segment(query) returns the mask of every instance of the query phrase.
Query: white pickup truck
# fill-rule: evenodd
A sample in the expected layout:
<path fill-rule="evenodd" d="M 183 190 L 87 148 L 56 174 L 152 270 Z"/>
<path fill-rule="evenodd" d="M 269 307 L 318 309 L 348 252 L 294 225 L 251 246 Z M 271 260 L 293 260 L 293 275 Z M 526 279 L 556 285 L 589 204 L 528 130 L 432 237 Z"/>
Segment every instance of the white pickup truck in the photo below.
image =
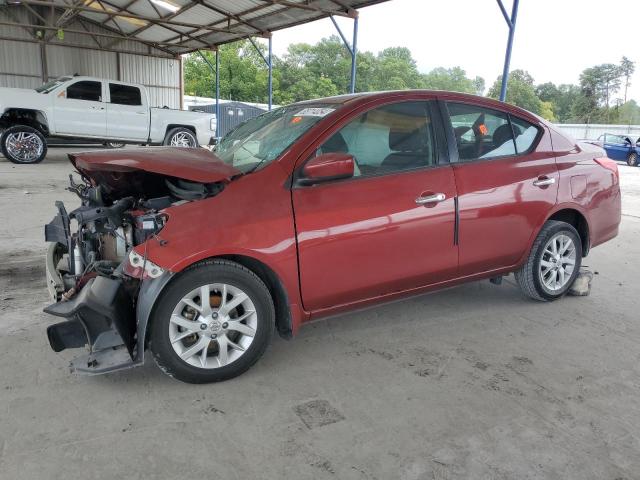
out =
<path fill-rule="evenodd" d="M 150 107 L 149 96 L 145 86 L 85 76 L 64 76 L 49 82 L 36 89 L 0 88 L 0 149 L 5 157 L 15 163 L 37 163 L 44 159 L 47 151 L 47 138 L 61 137 L 109 142 L 195 147 L 212 143 L 215 135 L 216 123 L 215 115 L 204 113 Z"/>

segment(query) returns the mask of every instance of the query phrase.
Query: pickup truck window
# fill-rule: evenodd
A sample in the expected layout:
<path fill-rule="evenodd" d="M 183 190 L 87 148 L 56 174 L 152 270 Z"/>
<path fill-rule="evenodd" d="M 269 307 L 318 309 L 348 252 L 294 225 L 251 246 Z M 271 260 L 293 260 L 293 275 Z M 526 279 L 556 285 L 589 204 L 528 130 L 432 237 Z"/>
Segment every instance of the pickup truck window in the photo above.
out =
<path fill-rule="evenodd" d="M 142 105 L 140 89 L 133 86 L 111 83 L 109 84 L 110 98 L 110 103 L 114 104 L 140 106 L 138 105 Z"/>
<path fill-rule="evenodd" d="M 66 99 L 74 99 L 92 101 L 101 101 L 102 90 L 101 82 L 95 81 L 80 81 L 71 85 L 67 88 Z"/>

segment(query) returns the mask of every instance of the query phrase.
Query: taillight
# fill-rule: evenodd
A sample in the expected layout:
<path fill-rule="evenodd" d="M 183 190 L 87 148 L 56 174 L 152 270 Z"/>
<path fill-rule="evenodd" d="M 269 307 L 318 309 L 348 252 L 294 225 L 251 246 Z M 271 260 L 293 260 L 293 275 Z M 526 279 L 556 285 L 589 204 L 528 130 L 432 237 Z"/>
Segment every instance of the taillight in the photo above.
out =
<path fill-rule="evenodd" d="M 617 163 L 613 160 L 607 157 L 600 157 L 598 158 L 594 158 L 595 162 L 604 168 L 610 171 L 614 174 L 615 183 L 618 183 L 619 179 L 619 173 Z"/>

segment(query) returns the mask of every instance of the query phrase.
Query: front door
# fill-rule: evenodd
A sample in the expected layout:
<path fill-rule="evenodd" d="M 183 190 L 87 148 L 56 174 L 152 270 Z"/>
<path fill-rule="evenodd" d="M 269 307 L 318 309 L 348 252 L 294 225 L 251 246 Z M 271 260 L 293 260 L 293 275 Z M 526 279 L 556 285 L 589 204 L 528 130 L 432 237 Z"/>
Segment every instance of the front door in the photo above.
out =
<path fill-rule="evenodd" d="M 67 86 L 66 90 L 59 92 L 54 101 L 55 128 L 57 133 L 81 136 L 104 138 L 106 134 L 106 104 L 103 100 L 102 82 L 91 80 L 81 80 Z"/>
<path fill-rule="evenodd" d="M 631 151 L 631 145 L 626 139 L 626 138 L 618 135 L 608 134 L 604 134 L 604 139 L 603 146 L 605 149 L 609 158 L 616 160 L 626 160 L 627 156 Z"/>
<path fill-rule="evenodd" d="M 450 132 L 455 136 L 460 161 L 454 164 L 459 206 L 459 253 L 460 275 L 464 276 L 512 266 L 526 253 L 530 238 L 556 203 L 559 176 L 547 132 L 544 127 L 502 112 L 470 104 L 458 103 L 447 103 L 447 109 L 451 122 Z"/>
<path fill-rule="evenodd" d="M 364 112 L 342 126 L 319 146 L 316 153 L 343 152 L 351 154 L 357 163 L 354 178 L 309 186 L 296 186 L 292 193 L 298 244 L 301 291 L 305 309 L 315 311 L 452 279 L 457 269 L 457 247 L 454 243 L 455 201 L 456 190 L 453 171 L 445 155 L 437 154 L 434 120 L 430 103 L 425 100 L 390 104 Z"/>

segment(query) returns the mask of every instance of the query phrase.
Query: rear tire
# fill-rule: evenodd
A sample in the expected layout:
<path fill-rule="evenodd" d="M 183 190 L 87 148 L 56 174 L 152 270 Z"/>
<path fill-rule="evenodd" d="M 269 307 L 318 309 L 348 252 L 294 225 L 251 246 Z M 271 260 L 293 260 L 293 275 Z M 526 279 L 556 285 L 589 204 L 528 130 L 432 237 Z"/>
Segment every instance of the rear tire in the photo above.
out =
<path fill-rule="evenodd" d="M 5 130 L 0 137 L 0 150 L 5 157 L 14 164 L 33 164 L 41 162 L 45 158 L 47 151 L 47 144 L 44 136 L 36 129 L 32 127 L 24 125 L 16 125 Z"/>
<path fill-rule="evenodd" d="M 163 142 L 163 145 L 170 146 L 188 148 L 194 148 L 198 147 L 198 143 L 194 133 L 190 129 L 183 127 L 178 127 L 170 130 L 167 134 Z"/>
<path fill-rule="evenodd" d="M 187 270 L 170 283 L 159 299 L 151 319 L 150 348 L 157 364 L 166 374 L 187 383 L 208 383 L 226 380 L 244 373 L 261 357 L 269 344 L 275 328 L 275 310 L 268 288 L 256 274 L 237 263 L 224 260 L 209 260 Z M 207 296 L 205 303 L 201 300 Z"/>
<path fill-rule="evenodd" d="M 575 280 L 580 270 L 582 255 L 582 244 L 579 234 L 573 226 L 567 223 L 558 221 L 547 221 L 536 238 L 526 262 L 515 274 L 516 281 L 524 294 L 533 299 L 540 301 L 552 301 L 560 298 L 565 295 Z"/>
<path fill-rule="evenodd" d="M 628 155 L 627 160 L 627 165 L 632 166 L 637 166 L 638 164 L 638 154 L 634 152 L 632 152 Z"/>

